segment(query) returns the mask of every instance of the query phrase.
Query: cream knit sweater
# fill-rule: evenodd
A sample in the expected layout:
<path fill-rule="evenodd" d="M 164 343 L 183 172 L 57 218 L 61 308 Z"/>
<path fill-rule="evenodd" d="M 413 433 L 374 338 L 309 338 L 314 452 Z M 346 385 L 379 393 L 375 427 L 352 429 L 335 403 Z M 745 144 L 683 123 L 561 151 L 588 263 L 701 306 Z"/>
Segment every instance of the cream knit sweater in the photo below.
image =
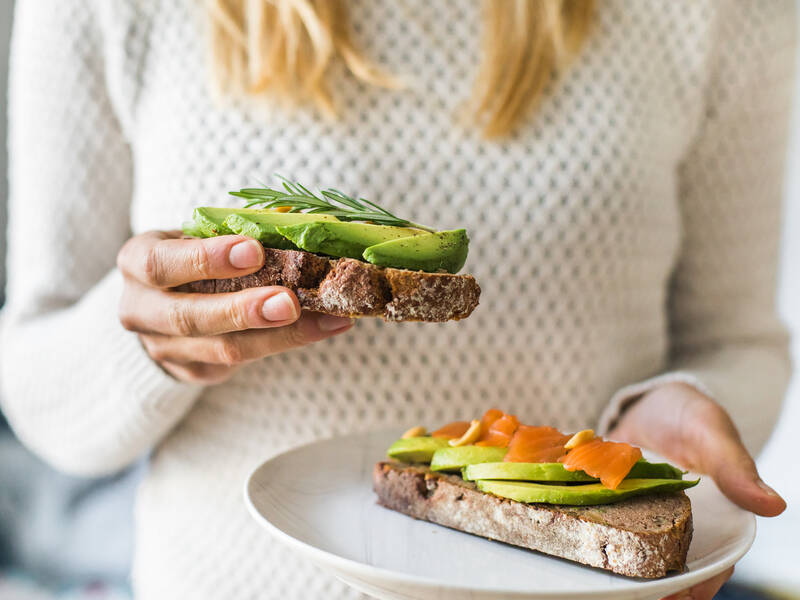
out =
<path fill-rule="evenodd" d="M 665 379 L 686 381 L 707 391 L 731 412 L 751 450 L 761 447 L 776 420 L 789 370 L 786 335 L 775 314 L 774 295 L 782 177 L 794 39 L 792 1 L 606 1 L 599 3 L 598 22 L 585 51 L 540 108 L 510 139 L 487 143 L 455 120 L 476 71 L 480 25 L 477 3 L 421 0 L 359 0 L 351 3 L 357 40 L 370 56 L 411 82 L 407 91 L 389 92 L 360 85 L 340 72 L 332 77 L 342 119 L 331 123 L 310 112 L 254 114 L 240 106 L 219 107 L 209 97 L 197 0 L 43 0 L 18 3 L 11 68 L 11 182 L 9 284 L 2 342 L 3 407 L 20 438 L 43 457 L 67 471 L 86 474 L 111 472 L 152 450 L 152 465 L 137 499 L 134 586 L 140 599 L 343 598 L 353 594 L 273 543 L 247 516 L 240 496 L 244 478 L 259 462 L 284 449 L 316 438 L 388 426 L 433 425 L 478 414 L 491 405 L 567 430 L 608 425 L 623 400 Z M 474 273 L 483 288 L 480 308 L 464 323 L 395 325 L 365 319 L 343 336 L 250 365 L 226 384 L 203 389 L 179 383 L 162 372 L 116 319 L 121 280 L 114 266 L 117 250 L 132 233 L 177 227 L 197 205 L 241 205 L 225 193 L 275 172 L 365 195 L 400 213 L 443 228 L 467 226 L 473 242 L 465 271 Z"/>

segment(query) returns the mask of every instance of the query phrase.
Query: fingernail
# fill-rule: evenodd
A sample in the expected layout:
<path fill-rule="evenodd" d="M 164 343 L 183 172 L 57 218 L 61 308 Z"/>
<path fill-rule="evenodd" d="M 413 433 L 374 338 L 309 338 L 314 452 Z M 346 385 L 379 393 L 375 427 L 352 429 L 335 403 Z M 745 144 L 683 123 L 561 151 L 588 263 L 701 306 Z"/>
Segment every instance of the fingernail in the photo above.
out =
<path fill-rule="evenodd" d="M 286 292 L 282 292 L 267 299 L 262 306 L 262 313 L 265 319 L 269 321 L 284 321 L 298 318 L 298 314 L 294 303 L 290 297 Z"/>
<path fill-rule="evenodd" d="M 250 240 L 237 243 L 230 248 L 229 255 L 229 262 L 235 268 L 239 269 L 252 268 L 261 265 L 263 259 L 261 247 L 260 243 L 254 240 Z"/>
<path fill-rule="evenodd" d="M 762 480 L 758 479 L 756 483 L 767 495 L 774 497 L 780 498 L 780 495 L 773 489 L 769 486 Z"/>
<path fill-rule="evenodd" d="M 322 331 L 328 332 L 344 328 L 351 325 L 354 321 L 353 319 L 325 314 L 320 314 L 317 318 L 317 326 Z"/>

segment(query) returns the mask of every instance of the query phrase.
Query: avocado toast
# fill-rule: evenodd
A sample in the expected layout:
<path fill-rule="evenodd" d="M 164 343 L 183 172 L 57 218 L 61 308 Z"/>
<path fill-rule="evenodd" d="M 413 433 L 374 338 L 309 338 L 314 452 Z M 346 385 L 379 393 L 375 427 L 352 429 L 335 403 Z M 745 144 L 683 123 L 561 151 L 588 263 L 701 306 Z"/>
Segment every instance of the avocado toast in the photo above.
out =
<path fill-rule="evenodd" d="M 303 309 L 345 317 L 380 317 L 388 321 L 417 321 L 440 322 L 467 318 L 478 304 L 481 289 L 472 275 L 457 275 L 467 257 L 469 240 L 464 229 L 438 231 L 397 217 L 368 200 L 351 198 L 335 190 L 325 190 L 316 195 L 298 183 L 283 180 L 283 190 L 248 188 L 230 194 L 249 200 L 243 209 L 208 207 L 195 208 L 192 221 L 184 223 L 184 234 L 199 237 L 238 234 L 258 239 L 265 248 L 265 266 L 257 272 L 240 278 L 198 281 L 182 286 L 181 291 L 208 293 L 224 293 L 257 286 L 280 285 L 290 288 L 297 296 Z"/>
<path fill-rule="evenodd" d="M 376 463 L 373 473 L 373 486 L 381 505 L 412 517 L 632 577 L 655 578 L 684 569 L 692 532 L 691 503 L 683 490 L 697 484 L 683 479 L 683 472 L 669 464 L 644 461 L 639 450 L 626 444 L 602 440 L 588 430 L 567 436 L 550 427 L 506 426 L 517 419 L 492 408 L 478 421 L 450 424 L 428 435 L 419 427 L 398 440 L 388 449 L 389 460 Z M 502 417 L 507 421 L 491 429 Z M 496 432 L 504 429 L 508 440 Z"/>

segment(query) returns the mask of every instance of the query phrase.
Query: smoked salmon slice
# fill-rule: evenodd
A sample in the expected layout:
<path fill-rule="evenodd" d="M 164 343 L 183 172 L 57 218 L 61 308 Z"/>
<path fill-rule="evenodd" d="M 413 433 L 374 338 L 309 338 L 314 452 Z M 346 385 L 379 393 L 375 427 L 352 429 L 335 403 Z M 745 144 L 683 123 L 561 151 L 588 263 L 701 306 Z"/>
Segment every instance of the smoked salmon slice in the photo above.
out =
<path fill-rule="evenodd" d="M 504 414 L 501 418 L 494 420 L 488 428 L 484 428 L 482 423 L 482 432 L 480 437 L 476 443 L 477 446 L 484 446 L 507 447 L 512 439 L 513 435 L 519 426 L 519 422 L 518 418 L 512 415 Z"/>
<path fill-rule="evenodd" d="M 641 450 L 626 443 L 606 441 L 596 438 L 569 451 L 566 455 L 558 459 L 568 471 L 582 470 L 590 476 L 598 478 L 605 487 L 615 490 L 628 474 L 635 463 L 642 458 Z"/>
<path fill-rule="evenodd" d="M 541 426 L 531 426 L 519 425 L 510 441 L 504 461 L 511 462 L 555 462 L 566 453 L 564 446 L 571 436 L 563 434 L 553 427 Z"/>
<path fill-rule="evenodd" d="M 492 424 L 506 415 L 504 412 L 498 409 L 494 408 L 489 408 L 484 414 L 481 419 L 481 431 L 483 432 L 488 431 Z"/>
<path fill-rule="evenodd" d="M 432 437 L 437 437 L 451 439 L 456 439 L 462 437 L 464 434 L 470 427 L 470 422 L 466 421 L 457 421 L 448 424 L 431 433 Z"/>

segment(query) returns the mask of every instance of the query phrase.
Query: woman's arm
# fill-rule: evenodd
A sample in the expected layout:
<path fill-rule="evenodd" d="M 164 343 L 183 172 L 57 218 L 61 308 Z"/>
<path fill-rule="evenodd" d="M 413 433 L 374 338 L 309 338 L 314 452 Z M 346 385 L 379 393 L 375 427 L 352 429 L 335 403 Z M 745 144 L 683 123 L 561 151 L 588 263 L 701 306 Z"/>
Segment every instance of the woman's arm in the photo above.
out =
<path fill-rule="evenodd" d="M 75 473 L 94 474 L 115 470 L 145 452 L 187 412 L 200 388 L 180 383 L 166 374 L 147 355 L 135 334 L 124 330 L 117 317 L 123 278 L 114 268 L 117 252 L 130 235 L 129 218 L 132 174 L 131 155 L 106 89 L 101 36 L 94 20 L 93 3 L 85 0 L 60 0 L 56 2 L 18 2 L 12 49 L 10 88 L 10 200 L 8 304 L 5 309 L 2 338 L 2 405 L 10 422 L 23 441 L 56 466 Z"/>
<path fill-rule="evenodd" d="M 128 239 L 132 165 L 128 149 L 106 89 L 99 33 L 87 0 L 66 0 L 46 7 L 31 2 L 21 5 L 16 25 L 12 72 L 12 179 L 9 301 L 3 331 L 2 375 L 5 410 L 15 430 L 26 443 L 59 468 L 91 475 L 117 469 L 151 448 L 189 410 L 202 384 L 222 383 L 244 364 L 346 332 L 352 325 L 351 319 L 301 312 L 297 298 L 286 288 L 267 286 L 223 294 L 181 294 L 171 289 L 189 281 L 243 276 L 259 269 L 265 260 L 261 245 L 238 235 L 199 240 L 182 240 L 177 232 L 147 232 Z"/>
<path fill-rule="evenodd" d="M 601 429 L 612 429 L 610 436 L 650 448 L 693 471 L 709 475 L 725 495 L 742 508 L 763 516 L 778 516 L 787 506 L 780 496 L 760 479 L 752 457 L 768 439 L 778 415 L 790 372 L 786 333 L 776 314 L 775 297 L 783 176 L 795 52 L 795 19 L 793 3 L 731 2 L 719 5 L 718 44 L 712 64 L 706 111 L 696 140 L 687 153 L 679 174 L 684 237 L 669 296 L 671 354 L 670 373 L 629 387 L 616 394 L 601 421 Z M 733 568 L 671 597 L 710 600 L 733 572 Z"/>
<path fill-rule="evenodd" d="M 695 141 L 686 154 L 678 175 L 683 231 L 682 247 L 670 287 L 669 304 L 671 356 L 667 374 L 623 389 L 614 398 L 601 419 L 601 430 L 612 428 L 621 410 L 633 399 L 667 382 L 686 382 L 716 400 L 729 413 L 750 453 L 756 453 L 768 439 L 778 415 L 790 372 L 787 335 L 776 314 L 777 271 L 784 167 L 794 70 L 795 19 L 793 3 L 730 2 L 720 9 L 717 44 L 710 68 L 707 104 Z"/>

